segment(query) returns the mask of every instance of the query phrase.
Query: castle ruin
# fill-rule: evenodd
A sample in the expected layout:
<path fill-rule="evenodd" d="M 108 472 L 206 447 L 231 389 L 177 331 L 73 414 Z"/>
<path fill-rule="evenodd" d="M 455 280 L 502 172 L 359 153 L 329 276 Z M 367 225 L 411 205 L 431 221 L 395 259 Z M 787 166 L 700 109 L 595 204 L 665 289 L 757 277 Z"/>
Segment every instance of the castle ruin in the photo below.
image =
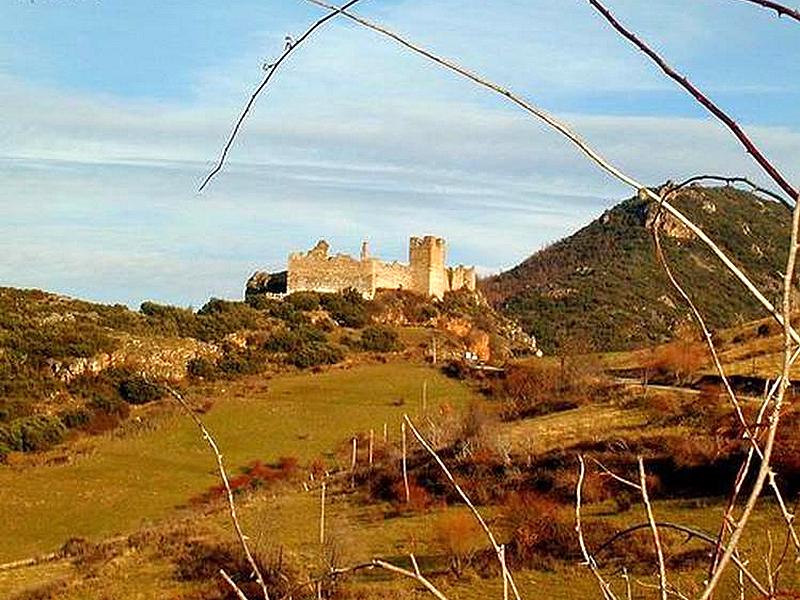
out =
<path fill-rule="evenodd" d="M 431 236 L 410 238 L 408 264 L 396 262 L 386 262 L 370 256 L 366 241 L 362 245 L 359 259 L 344 254 L 328 255 L 329 245 L 325 240 L 321 240 L 309 252 L 297 252 L 289 255 L 286 288 L 287 293 L 302 291 L 337 292 L 352 287 L 366 298 L 372 299 L 377 289 L 402 289 L 441 299 L 446 291 L 462 289 L 475 290 L 476 278 L 474 267 L 446 267 L 446 243 L 444 239 Z"/>

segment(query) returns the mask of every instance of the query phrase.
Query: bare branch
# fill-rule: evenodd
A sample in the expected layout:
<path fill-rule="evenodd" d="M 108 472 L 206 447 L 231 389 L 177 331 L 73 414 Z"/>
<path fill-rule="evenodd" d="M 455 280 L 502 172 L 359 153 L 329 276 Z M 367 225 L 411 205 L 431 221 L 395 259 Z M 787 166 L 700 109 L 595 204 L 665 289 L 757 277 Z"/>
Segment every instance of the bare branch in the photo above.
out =
<path fill-rule="evenodd" d="M 602 471 L 617 481 L 625 485 L 633 488 L 640 491 L 640 485 L 633 482 L 616 474 L 603 465 L 602 463 L 593 457 L 589 457 Z"/>
<path fill-rule="evenodd" d="M 696 225 L 676 208 L 642 183 L 623 172 L 613 165 L 569 127 L 551 114 L 523 99 L 512 91 L 470 71 L 450 60 L 439 56 L 393 32 L 360 16 L 329 4 L 323 0 L 306 0 L 306 1 L 330 10 L 336 10 L 345 17 L 369 29 L 392 39 L 405 48 L 501 96 L 549 126 L 565 137 L 600 168 L 613 177 L 636 190 L 652 201 L 660 203 L 662 207 L 697 236 L 744 286 L 775 320 L 783 326 L 783 317 L 775 307 L 726 254 Z M 800 334 L 793 330 L 792 338 L 800 344 Z"/>
<path fill-rule="evenodd" d="M 676 71 L 657 53 L 648 45 L 632 32 L 624 27 L 599 0 L 588 0 L 591 5 L 604 17 L 615 30 L 632 43 L 658 66 L 667 76 L 675 81 L 682 87 L 715 117 L 723 123 L 743 145 L 745 149 L 778 186 L 793 200 L 797 198 L 798 192 L 781 173 L 777 168 L 761 151 L 738 124 L 724 111 L 685 77 Z"/>
<path fill-rule="evenodd" d="M 434 596 L 440 600 L 447 600 L 446 596 L 440 591 L 426 578 L 420 573 L 414 560 L 415 572 L 405 569 L 384 561 L 377 559 L 373 561 L 374 565 L 381 568 L 413 579 L 419 582 Z"/>
<path fill-rule="evenodd" d="M 214 176 L 223 168 L 229 152 L 242 125 L 258 97 L 266 88 L 274 75 L 289 55 L 307 39 L 317 29 L 338 14 L 342 10 L 357 4 L 361 0 L 351 0 L 340 8 L 333 6 L 333 12 L 321 18 L 311 25 L 302 35 L 292 42 L 287 44 L 286 48 L 277 60 L 268 67 L 266 76 L 257 87 L 246 104 L 235 124 L 222 151 L 217 163 L 205 178 L 197 190 L 201 193 Z"/>
<path fill-rule="evenodd" d="M 697 182 L 707 181 L 720 182 L 730 186 L 737 184 L 743 184 L 753 193 L 763 194 L 774 200 L 779 202 L 791 209 L 792 205 L 788 202 L 786 198 L 768 189 L 762 187 L 753 182 L 748 178 L 740 176 L 728 176 L 709 174 L 703 174 L 691 177 L 675 185 L 671 189 L 676 191 Z"/>
<path fill-rule="evenodd" d="M 576 522 L 575 529 L 578 536 L 579 545 L 584 559 L 584 563 L 588 566 L 598 583 L 605 600 L 617 600 L 609 584 L 603 577 L 594 558 L 590 553 L 585 543 L 583 532 L 581 515 L 583 482 L 585 478 L 585 462 L 582 455 L 578 455 L 579 467 L 579 472 L 578 481 L 576 485 L 576 505 L 575 512 Z"/>
<path fill-rule="evenodd" d="M 420 443 L 425 449 L 435 460 L 462 499 L 472 512 L 479 524 L 486 534 L 489 541 L 497 556 L 504 574 L 505 574 L 515 596 L 516 600 L 521 600 L 517 587 L 510 570 L 508 570 L 502 556 L 502 548 L 498 543 L 487 523 L 458 483 L 456 481 L 448 468 L 436 452 L 419 432 L 410 419 L 408 415 L 404 415 L 404 421 Z"/>
<path fill-rule="evenodd" d="M 800 11 L 791 8 L 773 1 L 771 0 L 739 0 L 742 1 L 752 3 L 776 12 L 778 16 L 786 16 L 799 22 L 800 22 Z"/>
<path fill-rule="evenodd" d="M 792 219 L 791 238 L 784 278 L 783 301 L 784 335 L 784 353 L 783 366 L 779 382 L 778 390 L 770 417 L 770 422 L 760 467 L 754 484 L 741 515 L 732 533 L 725 551 L 719 561 L 717 567 L 703 593 L 701 600 L 708 600 L 719 583 L 725 568 L 735 552 L 744 530 L 763 488 L 764 483 L 771 473 L 770 462 L 780 419 L 782 406 L 785 394 L 790 384 L 790 371 L 793 360 L 797 355 L 792 343 L 790 320 L 792 305 L 792 289 L 797 256 L 800 224 L 800 198 L 796 198 Z"/>
<path fill-rule="evenodd" d="M 239 599 L 240 600 L 249 600 L 243 592 L 227 573 L 224 569 L 220 569 L 219 572 L 222 577 L 232 589 Z"/>
<path fill-rule="evenodd" d="M 269 600 L 269 596 L 265 582 L 256 562 L 251 552 L 245 535 L 239 521 L 233 494 L 225 468 L 222 455 L 215 440 L 200 418 L 181 394 L 170 386 L 164 386 L 170 395 L 177 401 L 199 428 L 205 440 L 215 456 L 219 473 L 225 487 L 229 510 L 236 534 L 245 554 L 246 558 L 261 589 L 265 600 Z"/>
<path fill-rule="evenodd" d="M 659 585 L 662 600 L 667 600 L 667 593 L 668 585 L 662 546 L 647 489 L 645 472 L 643 459 L 640 455 L 638 460 L 640 488 L 643 502 L 645 506 L 649 524 L 652 532 L 658 563 Z"/>
<path fill-rule="evenodd" d="M 659 529 L 669 529 L 681 532 L 712 545 L 716 545 L 716 539 L 710 535 L 702 531 L 683 525 L 675 523 L 662 521 L 656 521 L 655 524 Z M 598 556 L 613 545 L 616 541 L 625 537 L 637 531 L 651 528 L 652 524 L 649 522 L 634 525 L 625 529 L 615 534 L 598 547 L 595 555 Z M 734 556 L 732 561 L 758 591 L 768 597 L 768 590 L 755 577 L 738 557 Z"/>

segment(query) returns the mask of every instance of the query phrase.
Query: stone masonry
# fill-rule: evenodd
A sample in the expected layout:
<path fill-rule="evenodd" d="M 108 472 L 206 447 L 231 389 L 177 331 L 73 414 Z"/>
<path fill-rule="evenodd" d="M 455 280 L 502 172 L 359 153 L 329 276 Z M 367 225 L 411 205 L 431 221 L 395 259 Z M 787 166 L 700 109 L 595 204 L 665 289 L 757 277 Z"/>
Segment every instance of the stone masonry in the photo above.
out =
<path fill-rule="evenodd" d="M 474 291 L 476 284 L 475 268 L 462 266 L 446 267 L 446 243 L 444 239 L 431 236 L 409 238 L 409 263 L 386 262 L 370 256 L 366 242 L 362 243 L 361 256 L 357 259 L 345 254 L 329 255 L 329 244 L 322 239 L 309 252 L 290 253 L 288 261 L 287 292 L 306 291 L 335 292 L 353 288 L 367 298 L 373 298 L 377 289 L 403 289 L 442 299 L 445 292 L 465 288 Z"/>

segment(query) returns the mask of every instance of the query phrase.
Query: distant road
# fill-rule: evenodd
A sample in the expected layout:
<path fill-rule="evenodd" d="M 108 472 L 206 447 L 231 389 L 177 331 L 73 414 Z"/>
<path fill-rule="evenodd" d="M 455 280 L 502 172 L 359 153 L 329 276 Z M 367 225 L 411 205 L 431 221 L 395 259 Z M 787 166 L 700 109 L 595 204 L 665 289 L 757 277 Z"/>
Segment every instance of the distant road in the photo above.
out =
<path fill-rule="evenodd" d="M 686 387 L 674 385 L 652 384 L 648 384 L 646 389 L 660 391 L 675 392 L 692 395 L 698 395 L 702 393 L 702 390 Z M 641 380 L 636 378 L 614 377 L 613 380 L 617 384 L 634 387 L 644 388 Z M 761 398 L 750 395 L 743 395 L 737 392 L 737 399 L 747 401 L 760 401 Z"/>

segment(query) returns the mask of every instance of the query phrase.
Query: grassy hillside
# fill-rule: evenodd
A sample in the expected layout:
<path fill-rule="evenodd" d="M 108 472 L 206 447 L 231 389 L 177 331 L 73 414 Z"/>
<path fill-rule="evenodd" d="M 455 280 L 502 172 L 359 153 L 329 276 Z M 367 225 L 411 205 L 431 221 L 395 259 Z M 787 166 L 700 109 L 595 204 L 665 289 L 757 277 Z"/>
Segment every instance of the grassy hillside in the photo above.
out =
<path fill-rule="evenodd" d="M 98 437 L 83 453 L 65 464 L 18 468 L 0 466 L 0 513 L 16 515 L 14 519 L 0 519 L 0 563 L 56 549 L 71 536 L 95 538 L 131 531 L 144 522 L 166 516 L 217 481 L 212 457 L 193 423 L 179 412 L 134 435 Z M 225 451 L 226 462 L 233 471 L 256 458 L 272 462 L 282 456 L 293 456 L 305 463 L 332 450 L 351 435 L 373 428 L 379 432 L 386 421 L 395 435 L 402 412 L 418 410 L 422 384 L 426 381 L 431 408 L 445 402 L 457 408 L 463 406 L 472 395 L 468 388 L 423 366 L 400 363 L 392 363 L 315 374 L 284 375 L 268 381 L 258 378 L 216 384 L 191 395 L 196 400 L 217 400 L 212 410 L 203 417 Z"/>
<path fill-rule="evenodd" d="M 650 205 L 634 197 L 621 203 L 573 235 L 531 256 L 513 269 L 483 281 L 480 287 L 493 305 L 517 319 L 547 352 L 575 340 L 596 350 L 626 349 L 666 341 L 688 314 L 655 258 L 649 220 L 653 213 Z M 770 298 L 778 291 L 790 215 L 783 206 L 731 188 L 691 188 L 681 193 L 674 203 L 716 241 Z M 703 244 L 668 221 L 661 240 L 673 269 L 713 328 L 726 327 L 762 316 L 757 305 L 733 277 L 723 270 Z"/>

